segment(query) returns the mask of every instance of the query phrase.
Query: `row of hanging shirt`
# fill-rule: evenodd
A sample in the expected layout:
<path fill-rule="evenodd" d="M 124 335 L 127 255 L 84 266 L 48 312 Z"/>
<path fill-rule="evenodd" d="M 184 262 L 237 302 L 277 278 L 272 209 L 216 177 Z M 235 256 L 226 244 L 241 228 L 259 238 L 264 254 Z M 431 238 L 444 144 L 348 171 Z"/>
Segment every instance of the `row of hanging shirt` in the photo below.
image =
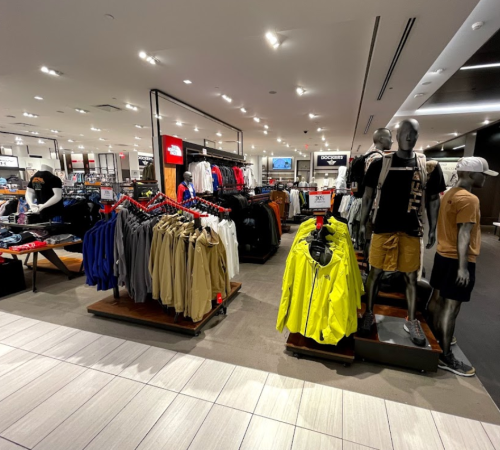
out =
<path fill-rule="evenodd" d="M 256 186 L 256 180 L 251 168 L 247 167 L 241 168 L 237 166 L 216 165 L 212 165 L 207 161 L 197 161 L 189 164 L 188 169 L 193 174 L 193 184 L 196 191 L 202 193 L 213 193 L 218 191 L 219 187 L 226 185 L 239 185 L 238 190 L 242 190 L 242 184 L 252 188 Z"/>

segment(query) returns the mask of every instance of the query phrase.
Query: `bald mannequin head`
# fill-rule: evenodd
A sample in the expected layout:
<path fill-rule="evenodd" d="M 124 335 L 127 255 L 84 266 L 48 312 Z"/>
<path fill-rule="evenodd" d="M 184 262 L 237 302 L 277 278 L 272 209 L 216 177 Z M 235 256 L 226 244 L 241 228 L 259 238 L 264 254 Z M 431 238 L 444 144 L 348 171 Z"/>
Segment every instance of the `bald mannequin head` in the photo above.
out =
<path fill-rule="evenodd" d="M 397 136 L 398 148 L 403 151 L 411 152 L 415 146 L 419 136 L 419 124 L 417 120 L 413 119 L 405 119 L 399 123 L 399 127 L 397 132 Z"/>
<path fill-rule="evenodd" d="M 379 128 L 374 132 L 373 137 L 373 141 L 376 149 L 384 151 L 390 150 L 393 142 L 392 139 L 392 135 L 390 130 L 386 128 Z"/>

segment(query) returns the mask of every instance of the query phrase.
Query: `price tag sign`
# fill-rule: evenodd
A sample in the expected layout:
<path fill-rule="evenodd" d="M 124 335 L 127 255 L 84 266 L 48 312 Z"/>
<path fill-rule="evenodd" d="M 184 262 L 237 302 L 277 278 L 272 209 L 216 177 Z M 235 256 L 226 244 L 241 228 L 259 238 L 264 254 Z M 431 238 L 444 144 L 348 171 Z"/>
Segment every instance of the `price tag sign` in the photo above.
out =
<path fill-rule="evenodd" d="M 102 185 L 100 190 L 101 192 L 101 200 L 114 200 L 114 195 L 113 188 L 111 187 L 103 186 Z"/>
<path fill-rule="evenodd" d="M 207 155 L 207 149 L 205 148 L 202 149 L 202 154 L 205 155 Z"/>
<path fill-rule="evenodd" d="M 331 199 L 332 193 L 328 191 L 318 191 L 314 192 L 309 192 L 309 209 L 329 209 L 331 205 Z"/>

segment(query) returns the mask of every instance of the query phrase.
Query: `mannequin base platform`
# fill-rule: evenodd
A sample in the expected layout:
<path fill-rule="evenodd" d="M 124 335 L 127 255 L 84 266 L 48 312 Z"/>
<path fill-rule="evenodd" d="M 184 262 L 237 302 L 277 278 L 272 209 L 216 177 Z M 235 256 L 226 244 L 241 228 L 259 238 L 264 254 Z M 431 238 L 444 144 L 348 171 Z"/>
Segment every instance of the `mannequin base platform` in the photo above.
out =
<path fill-rule="evenodd" d="M 97 316 L 109 318 L 167 330 L 190 335 L 198 336 L 203 328 L 210 320 L 214 316 L 225 313 L 227 306 L 241 288 L 242 283 L 231 282 L 231 291 L 223 303 L 214 305 L 211 311 L 206 314 L 201 321 L 195 323 L 189 318 L 185 318 L 182 314 L 176 315 L 172 307 L 165 313 L 160 304 L 156 301 L 151 300 L 144 303 L 136 303 L 131 299 L 126 291 L 120 291 L 120 298 L 109 297 L 91 305 L 87 309 L 88 312 Z"/>
<path fill-rule="evenodd" d="M 262 255 L 250 255 L 240 254 L 239 259 L 240 263 L 244 263 L 263 264 L 269 260 L 276 252 L 278 248 L 275 248 Z"/>
<path fill-rule="evenodd" d="M 354 336 L 356 357 L 365 360 L 426 372 L 437 372 L 439 357 L 442 351 L 436 339 L 422 316 L 416 314 L 426 338 L 426 344 L 422 347 L 417 346 L 410 341 L 409 334 L 404 329 L 407 311 L 403 309 L 380 305 L 375 305 L 374 310 L 376 318 L 376 323 L 369 334 L 365 335 L 358 333 Z M 364 313 L 365 305 L 363 304 L 360 316 Z"/>
<path fill-rule="evenodd" d="M 347 366 L 354 362 L 354 343 L 352 338 L 345 338 L 337 345 L 323 345 L 318 343 L 312 339 L 305 337 L 298 333 L 290 333 L 286 345 L 286 350 L 292 352 L 294 356 L 299 357 L 299 355 L 303 355 L 323 359 L 340 362 Z"/>

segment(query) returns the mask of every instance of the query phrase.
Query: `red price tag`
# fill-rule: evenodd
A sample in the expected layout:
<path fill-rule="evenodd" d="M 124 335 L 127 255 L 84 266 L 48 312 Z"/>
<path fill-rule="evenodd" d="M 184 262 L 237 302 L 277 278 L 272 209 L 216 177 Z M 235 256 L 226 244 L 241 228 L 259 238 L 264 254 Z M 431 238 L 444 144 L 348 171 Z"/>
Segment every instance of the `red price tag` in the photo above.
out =
<path fill-rule="evenodd" d="M 221 304 L 223 301 L 221 293 L 217 293 L 217 304 Z"/>

